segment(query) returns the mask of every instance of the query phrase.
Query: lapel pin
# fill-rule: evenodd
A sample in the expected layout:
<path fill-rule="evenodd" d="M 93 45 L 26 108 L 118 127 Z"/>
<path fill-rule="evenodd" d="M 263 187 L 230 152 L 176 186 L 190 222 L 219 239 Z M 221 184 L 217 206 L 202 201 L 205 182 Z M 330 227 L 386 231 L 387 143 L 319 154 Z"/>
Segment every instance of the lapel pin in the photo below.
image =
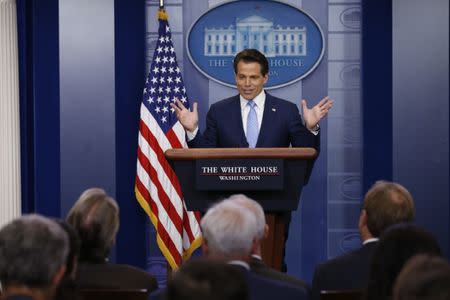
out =
<path fill-rule="evenodd" d="M 276 108 L 272 108 L 272 111 L 275 112 L 276 112 Z"/>

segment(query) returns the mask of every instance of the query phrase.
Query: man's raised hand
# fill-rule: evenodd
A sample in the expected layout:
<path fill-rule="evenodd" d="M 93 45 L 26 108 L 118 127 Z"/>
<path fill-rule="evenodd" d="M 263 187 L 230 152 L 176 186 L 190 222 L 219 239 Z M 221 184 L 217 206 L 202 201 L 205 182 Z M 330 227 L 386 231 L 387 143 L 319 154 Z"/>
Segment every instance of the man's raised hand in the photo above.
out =
<path fill-rule="evenodd" d="M 304 99 L 301 101 L 304 121 L 306 126 L 309 130 L 313 130 L 319 122 L 322 119 L 326 116 L 333 105 L 333 100 L 327 96 L 326 96 L 316 105 L 310 109 L 307 106 L 306 100 Z"/>
<path fill-rule="evenodd" d="M 175 103 L 170 103 L 170 105 L 175 111 L 177 118 L 180 122 L 184 129 L 190 132 L 192 132 L 197 128 L 198 124 L 198 117 L 197 102 L 194 102 L 192 106 L 192 111 L 191 111 L 184 106 L 182 102 L 178 99 L 176 99 Z"/>

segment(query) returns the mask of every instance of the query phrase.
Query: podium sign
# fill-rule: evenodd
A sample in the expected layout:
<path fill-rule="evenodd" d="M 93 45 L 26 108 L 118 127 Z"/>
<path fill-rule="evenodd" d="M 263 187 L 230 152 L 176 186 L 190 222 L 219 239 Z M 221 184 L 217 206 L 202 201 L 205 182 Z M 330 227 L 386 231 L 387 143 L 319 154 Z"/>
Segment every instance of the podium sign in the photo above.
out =
<path fill-rule="evenodd" d="M 166 151 L 166 156 L 179 179 L 186 205 L 188 210 L 206 211 L 210 205 L 218 200 L 229 196 L 233 194 L 242 193 L 259 202 L 267 212 L 289 212 L 297 209 L 302 189 L 307 180 L 310 168 L 308 167 L 317 155 L 316 149 L 311 148 L 206 148 L 202 149 L 170 149 Z M 221 171 L 220 166 L 235 166 L 240 167 L 252 165 L 244 165 L 245 160 L 258 166 L 268 166 L 277 167 L 280 174 L 281 189 L 275 184 L 270 188 L 261 188 L 255 181 L 249 182 L 245 185 L 240 185 L 237 189 L 226 185 L 234 183 L 231 179 L 218 186 L 210 183 L 208 178 L 217 176 L 200 176 L 201 166 L 214 168 L 216 162 L 217 171 Z M 266 169 L 267 174 L 275 170 Z M 275 161 L 280 161 L 280 165 L 276 165 Z M 264 176 L 268 179 L 276 176 Z"/>
<path fill-rule="evenodd" d="M 196 189 L 200 191 L 238 191 L 279 190 L 283 189 L 283 176 L 284 178 L 283 161 L 280 159 L 200 159 L 196 161 Z"/>

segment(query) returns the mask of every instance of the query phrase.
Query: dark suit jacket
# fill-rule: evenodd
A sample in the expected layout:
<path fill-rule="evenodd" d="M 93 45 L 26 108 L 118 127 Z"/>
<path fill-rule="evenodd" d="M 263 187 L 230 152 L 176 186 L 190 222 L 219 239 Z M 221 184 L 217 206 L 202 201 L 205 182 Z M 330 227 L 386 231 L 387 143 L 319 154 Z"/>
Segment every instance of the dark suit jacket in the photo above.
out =
<path fill-rule="evenodd" d="M 308 290 L 306 288 L 297 286 L 277 280 L 268 279 L 258 274 L 252 272 L 240 266 L 235 266 L 241 269 L 245 276 L 248 286 L 249 290 L 250 300 L 271 300 L 276 299 L 291 300 L 308 300 L 309 298 Z"/>
<path fill-rule="evenodd" d="M 24 295 L 13 295 L 3 298 L 0 297 L 0 299 L 5 300 L 32 300 L 34 299 L 30 296 Z"/>
<path fill-rule="evenodd" d="M 318 151 L 320 138 L 314 135 L 304 126 L 298 109 L 296 105 L 288 101 L 274 97 L 266 92 L 266 97 L 263 117 L 256 147 L 289 147 L 290 144 L 294 147 L 315 147 Z M 222 100 L 212 105 L 207 113 L 206 122 L 206 128 L 203 134 L 199 130 L 196 136 L 192 141 L 188 142 L 189 148 L 245 148 L 249 146 L 245 136 L 241 113 L 240 98 L 238 94 L 236 96 Z"/>
<path fill-rule="evenodd" d="M 95 264 L 81 263 L 78 267 L 76 282 L 80 289 L 89 288 L 107 288 L 130 289 L 146 289 L 150 291 L 157 289 L 157 281 L 153 276 L 146 272 L 133 266 L 116 264 L 104 263 Z"/>
<path fill-rule="evenodd" d="M 292 285 L 281 281 L 268 279 L 249 271 L 241 266 L 236 266 L 244 275 L 245 280 L 246 280 L 249 292 L 249 300 L 271 300 L 275 299 L 292 300 L 309 300 L 309 296 L 308 292 L 305 288 Z M 165 289 L 161 289 L 151 294 L 148 300 L 163 300 L 165 295 Z"/>
<path fill-rule="evenodd" d="M 323 290 L 350 289 L 365 289 L 367 286 L 371 259 L 377 243 L 375 242 L 371 242 L 364 245 L 360 248 L 352 252 L 335 258 L 317 266 L 315 270 L 312 285 L 312 299 L 319 299 L 320 291 Z"/>
<path fill-rule="evenodd" d="M 280 272 L 268 266 L 260 259 L 252 257 L 249 265 L 252 273 L 253 272 L 266 278 L 277 280 L 284 282 L 307 289 L 309 288 L 306 282 L 300 279 L 282 272 Z"/>

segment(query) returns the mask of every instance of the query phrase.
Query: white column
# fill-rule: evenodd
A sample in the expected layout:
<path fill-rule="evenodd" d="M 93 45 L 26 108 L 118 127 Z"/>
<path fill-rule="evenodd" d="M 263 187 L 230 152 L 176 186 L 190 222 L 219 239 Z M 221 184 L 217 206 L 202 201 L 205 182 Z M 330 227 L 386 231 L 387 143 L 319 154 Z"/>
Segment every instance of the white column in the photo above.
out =
<path fill-rule="evenodd" d="M 19 108 L 19 89 L 18 66 L 18 48 L 17 31 L 16 0 L 0 0 L 0 226 L 14 218 L 20 215 L 21 209 L 20 157 L 20 131 Z"/>

